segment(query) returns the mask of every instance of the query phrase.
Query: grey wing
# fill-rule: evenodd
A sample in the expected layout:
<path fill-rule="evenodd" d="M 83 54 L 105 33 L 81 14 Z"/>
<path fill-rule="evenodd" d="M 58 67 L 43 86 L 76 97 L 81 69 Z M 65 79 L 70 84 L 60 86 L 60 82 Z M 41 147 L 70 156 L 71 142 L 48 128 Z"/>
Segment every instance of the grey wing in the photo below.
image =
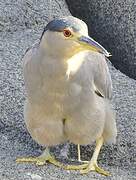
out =
<path fill-rule="evenodd" d="M 26 51 L 26 53 L 23 58 L 23 70 L 25 86 L 26 91 L 28 96 L 31 94 L 32 95 L 36 97 L 38 97 L 35 95 L 39 95 L 36 93 L 40 93 L 40 90 L 39 89 L 41 88 L 42 80 L 40 73 L 39 67 L 36 60 L 35 60 L 37 49 L 38 43 L 34 44 L 31 48 Z"/>
<path fill-rule="evenodd" d="M 101 96 L 105 98 L 111 99 L 112 95 L 112 83 L 110 74 L 108 66 L 106 61 L 105 56 L 97 53 L 88 56 L 90 62 L 91 60 L 91 66 L 93 73 L 94 88 L 96 93 Z"/>
<path fill-rule="evenodd" d="M 36 41 L 30 48 L 26 48 L 28 49 L 26 50 L 24 55 L 22 59 L 23 61 L 23 68 L 25 68 L 26 64 L 31 60 L 33 55 L 39 44 L 39 41 Z"/>

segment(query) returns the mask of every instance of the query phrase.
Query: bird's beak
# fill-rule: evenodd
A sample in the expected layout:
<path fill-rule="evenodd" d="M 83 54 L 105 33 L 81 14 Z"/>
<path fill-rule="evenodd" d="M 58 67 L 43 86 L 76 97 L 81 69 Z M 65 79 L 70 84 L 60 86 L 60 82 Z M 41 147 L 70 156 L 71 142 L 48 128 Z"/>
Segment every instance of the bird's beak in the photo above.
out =
<path fill-rule="evenodd" d="M 78 38 L 78 43 L 82 45 L 84 49 L 88 49 L 89 51 L 89 49 L 93 51 L 98 52 L 103 54 L 107 57 L 112 56 L 106 49 L 93 39 L 92 38 L 88 36 L 89 37 L 83 36 L 79 37 Z"/>

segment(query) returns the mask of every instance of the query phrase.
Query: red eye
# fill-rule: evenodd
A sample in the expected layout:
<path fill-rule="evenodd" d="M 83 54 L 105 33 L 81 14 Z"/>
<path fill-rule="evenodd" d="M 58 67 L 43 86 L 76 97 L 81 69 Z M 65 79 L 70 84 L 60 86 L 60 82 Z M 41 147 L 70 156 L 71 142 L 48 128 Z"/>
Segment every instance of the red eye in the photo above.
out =
<path fill-rule="evenodd" d="M 66 29 L 65 30 L 64 28 L 63 33 L 65 37 L 70 37 L 72 34 L 70 30 Z"/>

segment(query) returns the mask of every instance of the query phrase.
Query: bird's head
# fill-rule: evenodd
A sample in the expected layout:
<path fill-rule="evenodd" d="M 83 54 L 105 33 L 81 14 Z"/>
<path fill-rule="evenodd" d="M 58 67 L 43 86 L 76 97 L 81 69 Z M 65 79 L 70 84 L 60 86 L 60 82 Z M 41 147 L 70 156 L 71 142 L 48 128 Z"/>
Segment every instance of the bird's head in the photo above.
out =
<path fill-rule="evenodd" d="M 55 56 L 69 57 L 72 56 L 78 52 L 85 50 L 89 50 L 101 53 L 105 55 L 107 57 L 111 56 L 109 52 L 97 42 L 90 37 L 89 38 L 88 32 L 88 28 L 86 24 L 86 23 L 79 19 L 72 16 L 67 16 L 69 17 L 60 18 L 53 20 L 47 24 L 45 28 L 41 37 L 41 47 L 46 49 L 48 52 L 49 53 Z"/>

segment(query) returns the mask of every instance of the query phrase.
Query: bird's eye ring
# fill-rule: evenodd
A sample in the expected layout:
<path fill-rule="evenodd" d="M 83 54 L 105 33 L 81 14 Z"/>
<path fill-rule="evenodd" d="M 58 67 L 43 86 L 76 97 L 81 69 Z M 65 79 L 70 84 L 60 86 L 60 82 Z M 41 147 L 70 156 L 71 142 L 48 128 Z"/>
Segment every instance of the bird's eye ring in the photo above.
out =
<path fill-rule="evenodd" d="M 72 34 L 70 30 L 66 29 L 65 30 L 64 28 L 63 33 L 65 37 L 69 37 L 73 35 Z"/>

